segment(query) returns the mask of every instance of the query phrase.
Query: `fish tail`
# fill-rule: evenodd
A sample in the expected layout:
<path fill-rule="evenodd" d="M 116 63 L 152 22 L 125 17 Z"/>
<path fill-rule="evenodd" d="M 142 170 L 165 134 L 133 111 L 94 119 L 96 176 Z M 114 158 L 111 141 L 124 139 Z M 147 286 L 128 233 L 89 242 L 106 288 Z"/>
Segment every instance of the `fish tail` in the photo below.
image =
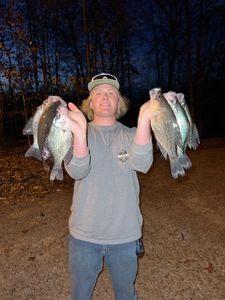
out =
<path fill-rule="evenodd" d="M 199 144 L 196 140 L 195 138 L 194 140 L 193 136 L 190 142 L 191 143 L 188 143 L 189 148 L 192 149 L 196 150 Z"/>
<path fill-rule="evenodd" d="M 53 167 L 53 169 L 51 171 L 50 176 L 50 180 L 52 181 L 56 180 L 54 179 L 61 180 L 62 182 L 63 178 L 63 171 L 61 167 Z"/>
<path fill-rule="evenodd" d="M 185 154 L 184 154 L 180 157 L 179 158 L 179 162 L 181 166 L 185 169 L 188 169 L 192 167 L 192 163 L 189 157 Z"/>
<path fill-rule="evenodd" d="M 25 156 L 26 157 L 31 157 L 31 156 L 39 160 L 42 160 L 41 154 L 39 148 L 38 148 L 33 145 L 26 151 Z"/>
<path fill-rule="evenodd" d="M 170 168 L 172 177 L 176 179 L 180 176 L 184 177 L 185 173 L 183 166 L 180 164 L 180 160 L 178 156 L 176 159 L 170 159 Z"/>
<path fill-rule="evenodd" d="M 195 124 L 193 124 L 191 132 L 187 143 L 190 149 L 192 149 L 196 150 L 199 144 L 200 144 L 200 140 L 198 130 Z"/>
<path fill-rule="evenodd" d="M 196 149 L 200 143 L 199 134 L 197 128 L 195 124 L 193 124 L 192 133 L 192 139 L 191 144 L 192 142 L 192 147 L 195 151 Z"/>

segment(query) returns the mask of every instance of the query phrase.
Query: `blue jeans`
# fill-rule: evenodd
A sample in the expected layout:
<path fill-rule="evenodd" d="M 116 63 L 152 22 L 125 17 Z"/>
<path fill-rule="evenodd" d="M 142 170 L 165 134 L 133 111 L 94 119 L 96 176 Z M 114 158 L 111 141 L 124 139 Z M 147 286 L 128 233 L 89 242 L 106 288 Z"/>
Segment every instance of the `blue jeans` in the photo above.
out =
<path fill-rule="evenodd" d="M 135 300 L 137 297 L 134 286 L 137 272 L 137 241 L 130 242 L 128 243 L 111 245 L 97 244 L 87 242 L 76 239 L 70 235 L 69 240 L 69 263 L 71 286 L 71 300 L 91 300 L 92 294 L 98 275 L 101 271 L 103 266 L 103 258 L 111 279 L 112 285 L 116 300 Z"/>

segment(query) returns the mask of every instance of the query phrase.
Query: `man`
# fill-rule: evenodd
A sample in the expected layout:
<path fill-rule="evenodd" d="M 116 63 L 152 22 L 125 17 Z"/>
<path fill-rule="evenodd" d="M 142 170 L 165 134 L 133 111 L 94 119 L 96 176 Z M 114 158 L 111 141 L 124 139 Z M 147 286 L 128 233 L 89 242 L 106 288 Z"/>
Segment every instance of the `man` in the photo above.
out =
<path fill-rule="evenodd" d="M 90 300 L 98 275 L 102 269 L 103 263 L 103 258 L 111 279 L 116 300 L 137 299 L 134 284 L 137 272 L 137 256 L 140 249 L 139 240 L 141 236 L 142 218 L 139 206 L 139 185 L 136 172 L 148 172 L 153 160 L 150 126 L 150 101 L 146 102 L 141 108 L 139 114 L 137 128 L 128 128 L 116 120 L 127 111 L 127 100 L 122 97 L 119 91 L 119 83 L 116 77 L 110 74 L 101 73 L 92 78 L 88 85 L 90 95 L 83 103 L 81 109 L 87 116 L 91 122 L 87 123 L 83 113 L 73 104 L 69 102 L 70 114 L 69 112 L 71 130 L 74 136 L 73 157 L 66 168 L 69 174 L 75 181 L 73 200 L 69 222 L 70 235 L 69 246 L 69 260 L 72 295 L 73 300 Z"/>

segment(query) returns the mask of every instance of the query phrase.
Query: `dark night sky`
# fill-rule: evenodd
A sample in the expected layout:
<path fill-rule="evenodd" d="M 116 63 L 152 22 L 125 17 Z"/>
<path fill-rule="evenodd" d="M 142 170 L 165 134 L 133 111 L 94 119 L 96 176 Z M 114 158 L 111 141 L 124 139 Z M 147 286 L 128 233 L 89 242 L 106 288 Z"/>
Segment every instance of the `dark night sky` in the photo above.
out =
<path fill-rule="evenodd" d="M 133 25 L 129 38 L 131 53 L 131 64 L 133 68 L 133 72 L 131 84 L 131 103 L 137 110 L 139 106 L 148 96 L 148 90 L 155 87 L 161 86 L 165 92 L 172 88 L 179 92 L 189 92 L 189 86 L 187 81 L 181 80 L 176 74 L 180 73 L 185 79 L 186 73 L 178 67 L 185 68 L 186 66 L 182 56 L 182 50 L 184 54 L 187 49 L 181 47 L 177 53 L 177 59 L 175 75 L 171 84 L 168 83 L 167 75 L 169 71 L 168 63 L 171 58 L 169 49 L 172 38 L 166 40 L 172 27 L 169 28 L 170 23 L 166 24 L 166 17 L 163 11 L 165 7 L 171 9 L 169 16 L 173 16 L 176 2 L 181 6 L 185 1 L 174 1 L 174 6 L 172 1 L 161 1 L 164 5 L 160 10 L 158 5 L 160 1 L 133 1 L 125 1 L 120 4 L 124 7 L 125 14 L 129 21 Z M 224 119 L 225 111 L 225 105 L 223 99 L 223 91 L 225 80 L 225 55 L 225 22 L 223 21 L 218 29 L 214 33 L 210 27 L 208 36 L 221 35 L 217 40 L 217 45 L 212 44 L 212 49 L 217 49 L 216 54 L 213 61 L 207 62 L 207 55 L 205 60 L 202 59 L 203 65 L 212 67 L 211 71 L 211 79 L 206 82 L 201 82 L 202 86 L 198 85 L 199 79 L 198 66 L 194 60 L 192 72 L 198 75 L 192 79 L 194 84 L 194 98 L 197 104 L 195 106 L 197 119 L 197 123 L 201 124 L 201 130 L 204 135 L 221 135 L 225 136 L 225 123 Z M 65 69 L 62 79 L 75 74 L 74 58 L 68 58 L 71 52 L 68 48 L 61 48 L 60 66 L 61 70 Z M 155 19 L 157 35 L 160 49 L 159 52 L 159 59 L 161 70 L 161 83 L 158 79 L 156 69 L 156 52 L 153 29 L 150 24 L 150 19 L 154 15 Z M 219 13 L 207 15 L 214 27 L 219 22 L 218 14 L 225 15 L 225 1 L 218 0 L 210 2 L 216 6 L 221 5 Z M 103 28 L 108 30 L 107 26 L 107 14 L 110 16 L 107 10 L 107 2 L 98 1 L 103 4 L 105 11 L 101 11 L 101 16 L 106 22 Z M 0 73 L 1 83 L 3 84 L 8 81 L 2 76 L 2 68 L 0 68 Z M 202 52 L 207 53 L 209 45 L 204 45 Z M 2 32 L 0 38 L 5 39 L 7 35 Z M 8 2 L 0 0 L 1 6 Z M 195 34 L 196 27 L 193 27 L 193 38 Z M 116 75 L 122 80 L 121 72 Z M 88 8 L 93 1 L 87 1 Z M 72 7 L 68 6 L 68 12 L 71 12 Z M 124 91 L 127 96 L 128 93 L 128 87 Z M 18 4 L 23 3 L 23 0 L 15 2 Z M 84 60 L 85 55 L 85 48 L 82 54 Z M 191 5 L 199 1 L 190 1 Z M 203 42 L 205 42 L 207 35 L 205 34 Z M 193 54 L 196 45 L 193 44 Z M 104 71 L 99 67 L 98 72 Z M 68 34 L 68 47 L 69 43 L 70 37 Z M 175 32 L 180 30 L 180 28 L 176 28 Z M 30 1 L 29 3 L 39 3 Z M 127 86 L 127 76 L 125 76 Z M 68 84 L 69 79 L 65 79 Z M 180 15 L 178 11 L 178 20 Z M 92 19 L 89 18 L 90 24 Z M 6 123 L 9 124 L 9 119 Z M 3 19 L 1 17 L 1 24 Z M 111 31 L 113 29 L 109 26 Z M 180 38 L 184 40 L 182 36 Z"/>

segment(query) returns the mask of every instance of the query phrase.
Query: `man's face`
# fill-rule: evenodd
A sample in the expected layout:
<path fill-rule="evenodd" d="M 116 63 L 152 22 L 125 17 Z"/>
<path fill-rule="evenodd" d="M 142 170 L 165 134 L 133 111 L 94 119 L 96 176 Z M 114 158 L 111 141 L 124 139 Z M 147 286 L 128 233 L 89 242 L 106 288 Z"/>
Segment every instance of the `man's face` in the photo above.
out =
<path fill-rule="evenodd" d="M 117 91 L 112 85 L 108 84 L 103 84 L 96 86 L 91 92 L 91 100 L 90 105 L 93 111 L 94 115 L 94 116 L 103 117 L 115 117 L 118 107 L 118 100 L 119 100 Z"/>

